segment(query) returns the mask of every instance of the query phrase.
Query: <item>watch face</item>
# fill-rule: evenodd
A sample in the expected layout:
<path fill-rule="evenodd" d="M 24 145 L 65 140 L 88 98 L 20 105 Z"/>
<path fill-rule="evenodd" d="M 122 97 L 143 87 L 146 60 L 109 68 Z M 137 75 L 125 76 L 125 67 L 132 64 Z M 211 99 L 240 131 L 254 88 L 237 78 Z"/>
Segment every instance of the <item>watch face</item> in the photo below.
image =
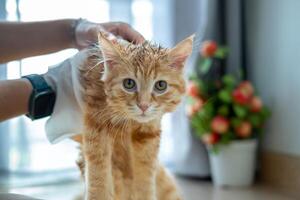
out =
<path fill-rule="evenodd" d="M 34 106 L 33 105 L 34 111 L 33 111 L 35 119 L 37 119 L 48 116 L 52 113 L 54 107 L 55 101 L 55 93 L 51 90 L 52 91 L 48 90 L 50 91 L 45 91 L 37 94 L 35 97 Z"/>

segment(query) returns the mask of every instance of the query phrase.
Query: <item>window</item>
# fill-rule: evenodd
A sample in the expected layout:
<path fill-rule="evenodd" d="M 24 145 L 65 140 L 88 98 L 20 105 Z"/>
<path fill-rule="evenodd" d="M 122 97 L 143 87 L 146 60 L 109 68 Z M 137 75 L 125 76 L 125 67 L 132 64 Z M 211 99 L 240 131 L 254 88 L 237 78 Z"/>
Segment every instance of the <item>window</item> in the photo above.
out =
<path fill-rule="evenodd" d="M 7 163 L 0 167 L 9 169 L 9 171 L 16 172 L 10 179 L 10 183 L 14 186 L 21 186 L 25 184 L 39 184 L 54 181 L 77 178 L 78 172 L 75 165 L 75 161 L 77 158 L 77 150 L 76 145 L 71 141 L 67 140 L 55 145 L 51 145 L 47 140 L 44 131 L 44 125 L 47 119 L 39 120 L 32 122 L 25 117 L 19 117 L 0 124 L 0 141 L 8 143 L 7 147 L 9 156 L 6 160 Z M 63 18 L 84 18 L 96 22 L 106 22 L 112 20 L 125 21 L 130 24 L 148 39 L 152 38 L 152 2 L 149 0 L 110 0 L 79 0 L 75 1 L 69 0 L 21 0 L 17 1 L 13 0 L 6 0 L 7 21 L 34 21 L 49 20 Z M 49 66 L 56 64 L 75 54 L 78 50 L 69 49 L 52 54 L 34 57 L 7 63 L 6 77 L 9 79 L 19 78 L 21 76 L 34 73 L 41 74 L 46 72 Z M 0 155 L 0 160 L 7 152 L 3 151 Z M 9 137 L 5 136 L 4 132 L 9 132 Z"/>

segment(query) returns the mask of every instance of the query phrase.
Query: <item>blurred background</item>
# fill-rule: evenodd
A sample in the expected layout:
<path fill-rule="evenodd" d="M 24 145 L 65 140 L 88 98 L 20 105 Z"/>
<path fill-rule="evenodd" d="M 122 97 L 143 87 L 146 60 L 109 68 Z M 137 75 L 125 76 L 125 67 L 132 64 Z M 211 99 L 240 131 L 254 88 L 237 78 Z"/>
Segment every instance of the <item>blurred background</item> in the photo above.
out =
<path fill-rule="evenodd" d="M 251 80 L 261 96 L 264 102 L 272 110 L 272 115 L 266 126 L 264 139 L 260 144 L 258 156 L 258 183 L 252 188 L 231 191 L 215 189 L 211 186 L 210 179 L 211 175 L 207 150 L 200 140 L 194 136 L 185 113 L 184 102 L 175 113 L 165 116 L 163 123 L 163 135 L 160 156 L 161 161 L 172 171 L 179 176 L 178 181 L 188 199 L 200 199 L 199 194 L 205 199 L 221 200 L 226 199 L 239 199 L 246 196 L 250 199 L 276 199 L 280 200 L 299 199 L 300 175 L 297 171 L 300 167 L 300 139 L 298 117 L 300 110 L 298 103 L 300 99 L 299 86 L 300 86 L 298 60 L 300 56 L 300 41 L 298 35 L 300 26 L 299 15 L 300 1 L 293 0 L 175 0 L 0 0 L 0 21 L 37 21 L 68 18 L 83 18 L 94 22 L 121 21 L 129 23 L 146 38 L 167 47 L 172 47 L 178 42 L 191 34 L 196 33 L 197 42 L 194 47 L 194 51 L 187 64 L 186 72 L 187 76 L 193 72 L 199 58 L 200 42 L 209 39 L 228 46 L 231 52 L 225 63 L 227 72 L 234 73 L 240 68 L 244 70 L 246 78 Z M 47 119 L 38 120 L 33 122 L 23 116 L 4 122 L 0 123 L 0 191 L 20 193 L 46 199 L 72 199 L 81 189 L 79 174 L 75 164 L 77 157 L 77 151 L 76 144 L 68 140 L 52 145 L 47 141 L 44 129 L 44 124 Z M 48 66 L 54 65 L 75 54 L 78 50 L 68 49 L 57 53 L 29 58 L 0 65 L 0 79 L 14 79 L 29 74 L 36 73 L 40 74 L 47 71 Z M 60 184 L 64 190 L 57 193 Z"/>

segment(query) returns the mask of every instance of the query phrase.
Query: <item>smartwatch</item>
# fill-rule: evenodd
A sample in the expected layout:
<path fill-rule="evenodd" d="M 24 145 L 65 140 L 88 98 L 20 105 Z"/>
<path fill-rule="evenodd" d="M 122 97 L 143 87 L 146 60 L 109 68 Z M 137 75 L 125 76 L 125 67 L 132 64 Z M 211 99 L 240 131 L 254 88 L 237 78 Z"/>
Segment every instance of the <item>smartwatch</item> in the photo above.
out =
<path fill-rule="evenodd" d="M 52 114 L 55 102 L 56 96 L 55 92 L 54 91 L 47 83 L 43 77 L 43 76 L 35 74 L 24 76 L 21 78 L 25 78 L 29 80 L 32 85 L 33 89 L 33 90 L 30 96 L 28 108 L 28 114 L 25 115 L 30 118 L 32 120 L 39 119 L 44 117 L 49 116 Z"/>

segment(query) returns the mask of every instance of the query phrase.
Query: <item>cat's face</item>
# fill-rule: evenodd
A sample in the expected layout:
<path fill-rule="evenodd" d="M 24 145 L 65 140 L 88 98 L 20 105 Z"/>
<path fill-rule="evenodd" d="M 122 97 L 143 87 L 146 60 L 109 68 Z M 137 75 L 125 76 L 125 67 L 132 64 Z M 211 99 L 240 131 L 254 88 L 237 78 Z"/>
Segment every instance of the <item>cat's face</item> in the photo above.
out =
<path fill-rule="evenodd" d="M 169 50 L 157 47 L 148 43 L 141 45 L 134 45 L 124 46 L 112 43 L 104 38 L 100 38 L 100 43 L 105 61 L 105 70 L 102 79 L 105 84 L 105 92 L 107 96 L 107 102 L 110 108 L 124 116 L 141 123 L 145 123 L 161 117 L 164 113 L 173 111 L 180 102 L 181 98 L 184 94 L 185 90 L 185 83 L 182 71 L 185 60 L 191 52 L 192 48 L 192 38 L 188 38 L 173 49 Z"/>

